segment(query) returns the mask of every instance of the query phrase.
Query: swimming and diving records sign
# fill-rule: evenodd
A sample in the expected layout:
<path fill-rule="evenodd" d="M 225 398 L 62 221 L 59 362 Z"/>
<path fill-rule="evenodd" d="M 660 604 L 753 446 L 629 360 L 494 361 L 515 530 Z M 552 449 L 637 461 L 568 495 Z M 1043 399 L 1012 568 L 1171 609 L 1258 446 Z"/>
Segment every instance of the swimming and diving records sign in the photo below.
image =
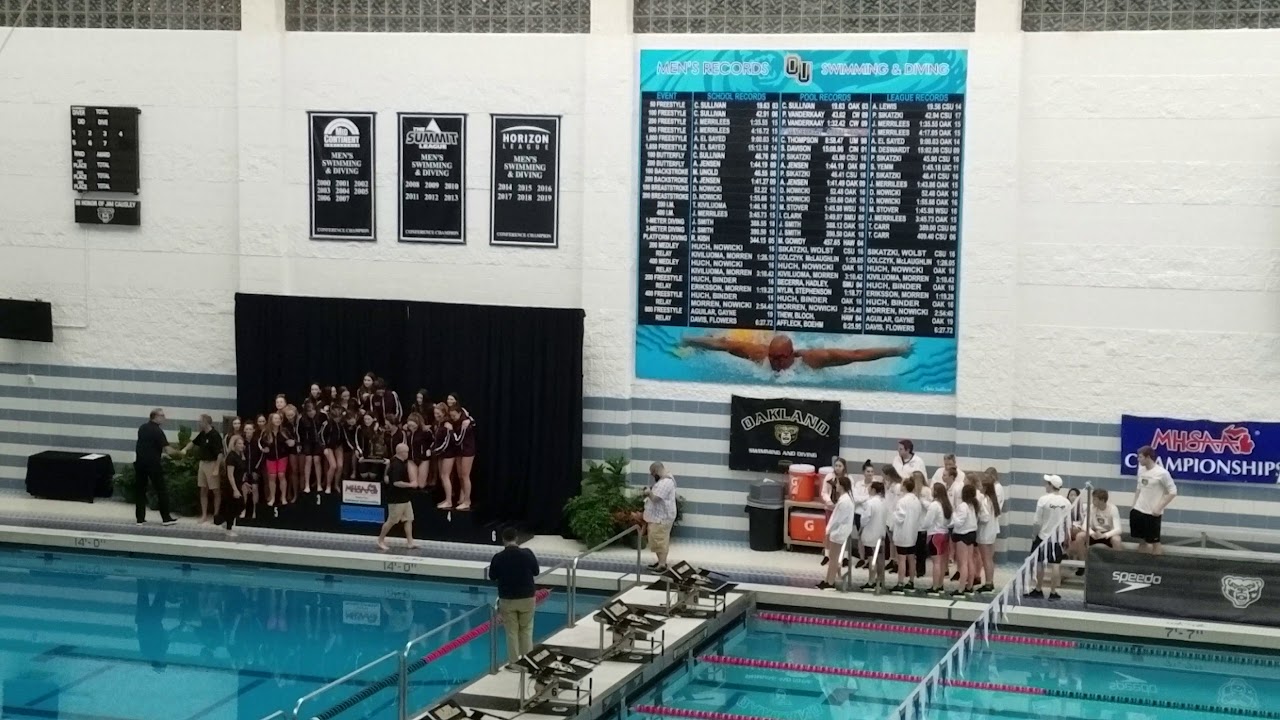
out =
<path fill-rule="evenodd" d="M 954 394 L 956 385 L 956 325 L 967 54 L 965 50 L 797 51 L 753 50 L 642 50 L 640 57 L 640 173 L 636 375 L 641 378 L 702 382 L 820 386 L 856 390 Z"/>
<path fill-rule="evenodd" d="M 558 248 L 559 172 L 559 150 L 560 116 L 494 115 L 492 121 L 490 229 L 490 244 Z"/>
<path fill-rule="evenodd" d="M 314 239 L 375 241 L 376 237 L 374 112 L 308 112 L 310 156 L 310 237 Z"/>
<path fill-rule="evenodd" d="M 465 243 L 465 216 L 466 114 L 402 113 L 398 116 L 400 141 L 399 173 L 400 189 L 398 238 L 402 242 Z"/>
<path fill-rule="evenodd" d="M 1160 464 L 1177 480 L 1270 484 L 1280 483 L 1280 423 L 1248 421 L 1225 422 L 1206 420 L 1182 420 L 1169 418 L 1122 415 L 1120 469 L 1123 475 L 1135 476 L 1138 465 L 1136 451 L 1143 446 L 1151 446 Z"/>
<path fill-rule="evenodd" d="M 798 463 L 821 467 L 840 454 L 840 428 L 841 404 L 837 401 L 817 401 L 780 398 L 764 399 L 742 397 L 734 395 L 731 399 L 729 468 L 735 470 L 785 472 L 789 464 Z"/>

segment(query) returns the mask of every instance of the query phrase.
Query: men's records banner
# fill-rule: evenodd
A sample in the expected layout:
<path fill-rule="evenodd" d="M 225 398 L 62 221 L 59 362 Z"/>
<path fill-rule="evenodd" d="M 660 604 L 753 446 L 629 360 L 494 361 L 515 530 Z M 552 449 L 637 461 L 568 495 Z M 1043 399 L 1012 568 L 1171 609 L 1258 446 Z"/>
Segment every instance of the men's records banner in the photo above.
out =
<path fill-rule="evenodd" d="M 461 114 L 401 113 L 399 119 L 400 150 L 399 163 L 400 196 L 399 207 L 399 241 L 406 242 L 465 243 L 465 214 L 466 116 Z"/>
<path fill-rule="evenodd" d="M 310 238 L 316 239 L 359 240 L 376 240 L 374 163 L 375 155 L 374 112 L 316 112 L 308 112 L 310 147 Z"/>
<path fill-rule="evenodd" d="M 1085 603 L 1138 611 L 1143 613 L 1215 621 L 1280 626 L 1280 563 L 1257 560 L 1239 560 L 1220 557 L 1169 555 L 1155 556 L 1095 546 L 1090 548 L 1086 576 Z"/>
<path fill-rule="evenodd" d="M 747 398 L 734 395 L 731 400 L 730 454 L 729 467 L 734 470 L 784 472 L 791 463 L 811 464 L 820 467 L 839 454 L 841 405 L 838 401 L 815 401 L 780 398 L 766 399 Z"/>
<path fill-rule="evenodd" d="M 547 247 L 558 247 L 559 171 L 559 144 L 560 120 L 559 116 L 493 115 L 492 120 L 490 231 L 490 244 Z"/>

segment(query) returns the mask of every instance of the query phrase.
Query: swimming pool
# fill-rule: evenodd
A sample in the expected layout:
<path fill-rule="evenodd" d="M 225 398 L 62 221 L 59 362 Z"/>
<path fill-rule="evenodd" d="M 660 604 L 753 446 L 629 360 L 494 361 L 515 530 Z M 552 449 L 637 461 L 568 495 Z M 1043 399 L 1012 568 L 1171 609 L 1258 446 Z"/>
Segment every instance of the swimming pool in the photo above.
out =
<path fill-rule="evenodd" d="M 492 587 L 237 564 L 185 563 L 177 560 L 47 551 L 33 548 L 0 548 L 0 696 L 3 718 L 65 718 L 69 720 L 256 720 L 280 709 L 291 710 L 296 699 L 454 619 L 463 617 L 439 642 L 461 635 L 489 619 L 488 610 L 473 611 L 494 601 Z M 393 717 L 396 689 L 377 684 L 398 668 L 395 661 L 381 663 L 307 704 L 307 717 Z M 489 668 L 489 642 L 482 638 L 462 645 L 413 674 L 409 692 L 412 705 L 420 708 Z M 563 593 L 553 593 L 536 616 L 535 633 L 543 638 L 565 623 Z M 600 598 L 579 592 L 579 614 L 595 608 Z M 364 688 L 378 688 L 348 708 L 342 701 Z"/>
<path fill-rule="evenodd" d="M 936 699 L 926 716 L 932 720 L 978 720 L 1010 718 L 1128 720 L 1218 720 L 1222 718 L 1280 718 L 1280 655 L 1063 637 L 1002 633 L 971 659 L 961 681 Z M 696 660 L 629 704 L 632 715 L 649 720 L 684 717 L 706 720 L 735 720 L 734 716 L 788 720 L 876 720 L 888 717 L 960 634 L 954 629 L 813 616 L 798 616 L 762 611 L 700 650 Z"/>

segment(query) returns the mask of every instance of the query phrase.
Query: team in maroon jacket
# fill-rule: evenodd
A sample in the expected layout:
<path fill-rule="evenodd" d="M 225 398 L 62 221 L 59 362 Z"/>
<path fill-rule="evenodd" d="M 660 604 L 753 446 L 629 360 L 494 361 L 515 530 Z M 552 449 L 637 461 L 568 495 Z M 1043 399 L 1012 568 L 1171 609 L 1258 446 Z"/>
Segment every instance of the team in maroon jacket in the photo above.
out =
<path fill-rule="evenodd" d="M 354 394 L 347 388 L 312 384 L 304 395 L 300 411 L 285 394 L 276 395 L 272 412 L 253 420 L 234 418 L 226 441 L 236 435 L 243 437 L 246 469 L 243 491 L 246 514 L 260 503 L 273 507 L 296 503 L 305 495 L 340 491 L 340 480 L 371 479 L 378 476 L 384 463 L 393 456 L 398 443 L 408 445 L 410 479 L 417 488 L 439 488 L 442 499 L 437 507 L 468 511 L 471 506 L 471 473 L 476 447 L 476 421 L 451 392 L 442 403 L 432 403 L 425 388 L 416 392 L 412 402 L 405 408 L 397 394 L 372 372 L 364 374 Z"/>

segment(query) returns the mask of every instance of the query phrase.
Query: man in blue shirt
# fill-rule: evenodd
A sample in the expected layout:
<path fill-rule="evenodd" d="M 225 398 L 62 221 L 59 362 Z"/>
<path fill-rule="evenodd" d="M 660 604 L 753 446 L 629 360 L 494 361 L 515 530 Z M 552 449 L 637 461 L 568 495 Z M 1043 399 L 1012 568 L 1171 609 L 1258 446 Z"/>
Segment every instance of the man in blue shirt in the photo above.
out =
<path fill-rule="evenodd" d="M 505 628 L 509 661 L 513 663 L 533 648 L 533 624 L 535 608 L 535 579 L 540 571 L 538 560 L 531 550 L 519 547 L 517 533 L 514 527 L 507 526 L 502 533 L 504 548 L 493 556 L 488 572 L 489 578 L 498 586 L 498 608 L 501 621 Z"/>

